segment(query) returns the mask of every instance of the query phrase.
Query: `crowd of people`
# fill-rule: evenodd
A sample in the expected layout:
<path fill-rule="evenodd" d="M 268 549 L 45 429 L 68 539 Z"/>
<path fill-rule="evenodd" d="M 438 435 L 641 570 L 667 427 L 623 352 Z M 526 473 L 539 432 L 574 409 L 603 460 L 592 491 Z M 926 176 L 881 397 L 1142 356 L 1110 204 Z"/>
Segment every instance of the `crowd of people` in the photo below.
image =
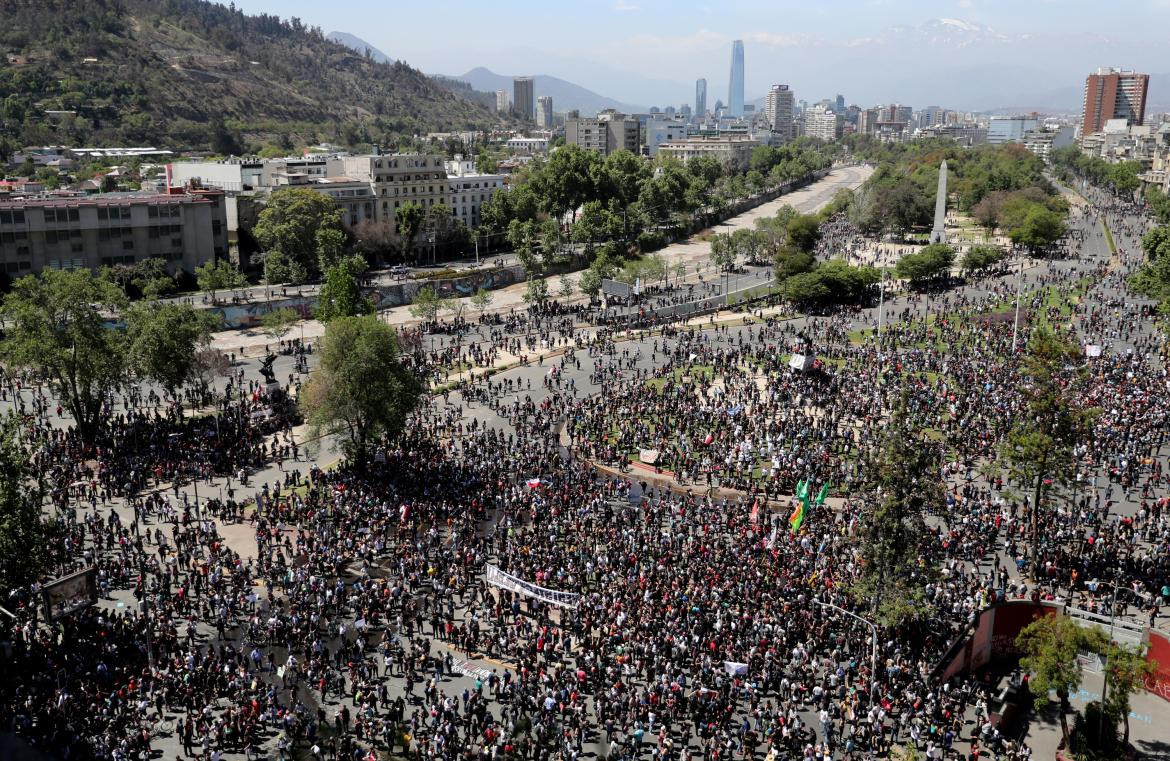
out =
<path fill-rule="evenodd" d="M 1021 286 L 1003 278 L 943 296 L 913 296 L 889 307 L 879 340 L 874 320 L 846 312 L 795 326 L 771 320 L 735 327 L 672 326 L 642 338 L 582 325 L 587 313 L 550 306 L 458 326 L 432 347 L 431 334 L 403 336 L 404 354 L 422 376 L 465 363 L 487 367 L 506 351 L 528 367 L 558 348 L 536 389 L 519 375 L 497 374 L 429 398 L 400 438 L 383 444 L 369 463 L 324 469 L 301 460 L 284 414 L 260 386 L 235 376 L 208 417 L 185 416 L 177 407 L 110 411 L 110 424 L 95 445 L 51 421 L 49 397 L 20 395 L 28 428 L 40 444 L 33 461 L 62 510 L 54 549 L 71 567 L 94 566 L 100 603 L 49 624 L 38 620 L 35 587 L 13 592 L 0 696 L 0 724 L 60 758 L 127 759 L 170 743 L 184 757 L 373 759 L 383 752 L 433 759 L 577 759 L 590 752 L 614 759 L 874 759 L 908 743 L 932 758 L 1030 759 L 1031 751 L 997 716 L 996 683 L 985 673 L 939 680 L 938 661 L 987 604 L 1013 598 L 1057 600 L 1159 622 L 1168 599 L 1170 515 L 1164 457 L 1167 379 L 1154 338 L 1137 320 L 1150 306 L 1126 295 L 1124 277 L 1139 261 L 1131 252 L 1112 262 L 1077 260 L 1074 245 L 1069 260 L 1027 276 L 1026 319 L 1103 349 L 1075 389 L 1075 404 L 1102 409 L 1078 454 L 1083 489 L 1042 514 L 1041 575 L 1026 574 L 1030 503 L 985 467 L 1023 406 L 1013 322 L 1000 318 Z M 861 538 L 875 502 L 866 487 L 891 414 L 900 405 L 910 426 L 946 444 L 938 475 L 947 496 L 931 509 L 919 554 L 930 574 L 914 622 L 869 628 L 865 602 L 850 593 L 864 572 Z M 191 499 L 176 483 L 211 473 L 236 476 L 278 459 L 289 466 L 246 505 L 232 496 Z M 832 484 L 832 501 L 812 509 L 793 533 L 787 497 L 804 480 Z M 1105 212 L 1123 242 L 1141 233 L 1116 209 Z M 654 465 L 631 475 L 628 461 L 652 450 Z M 792 370 L 789 356 L 817 355 L 819 366 Z M 1101 590 L 1107 582 L 1129 590 L 1115 599 Z"/>

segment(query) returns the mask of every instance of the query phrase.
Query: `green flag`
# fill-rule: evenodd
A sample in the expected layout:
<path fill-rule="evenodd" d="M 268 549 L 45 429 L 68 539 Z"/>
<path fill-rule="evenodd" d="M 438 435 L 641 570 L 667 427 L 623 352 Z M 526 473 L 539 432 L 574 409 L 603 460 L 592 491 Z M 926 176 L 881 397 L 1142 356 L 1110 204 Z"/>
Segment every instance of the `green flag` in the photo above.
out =
<path fill-rule="evenodd" d="M 826 481 L 820 490 L 815 500 L 815 505 L 819 506 L 823 504 L 829 493 L 830 483 Z"/>

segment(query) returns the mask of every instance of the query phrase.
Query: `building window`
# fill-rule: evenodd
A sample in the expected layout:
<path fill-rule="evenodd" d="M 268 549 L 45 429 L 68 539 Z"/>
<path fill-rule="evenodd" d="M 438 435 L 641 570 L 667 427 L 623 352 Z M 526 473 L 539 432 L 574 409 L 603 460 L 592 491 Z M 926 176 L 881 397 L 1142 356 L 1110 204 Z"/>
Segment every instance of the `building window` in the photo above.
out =
<path fill-rule="evenodd" d="M 122 241 L 122 246 L 123 250 L 134 250 L 134 243 L 131 239 Z"/>

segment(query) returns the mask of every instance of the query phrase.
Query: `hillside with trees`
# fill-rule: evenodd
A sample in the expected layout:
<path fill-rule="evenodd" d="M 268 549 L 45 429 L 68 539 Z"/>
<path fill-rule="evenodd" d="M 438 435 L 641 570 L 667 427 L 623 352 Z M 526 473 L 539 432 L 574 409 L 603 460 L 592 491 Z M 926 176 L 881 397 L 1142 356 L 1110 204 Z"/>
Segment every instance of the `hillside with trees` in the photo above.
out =
<path fill-rule="evenodd" d="M 381 63 L 327 39 L 319 28 L 267 14 L 249 16 L 235 7 L 198 0 L 0 0 L 0 46 L 7 55 L 0 62 L 0 147 L 47 144 L 153 145 L 181 149 L 204 149 L 223 154 L 239 153 L 271 144 L 287 148 L 324 140 L 350 145 L 374 143 L 393 148 L 403 137 L 431 130 L 481 129 L 498 124 L 500 119 L 487 108 L 458 95 L 402 62 Z"/>

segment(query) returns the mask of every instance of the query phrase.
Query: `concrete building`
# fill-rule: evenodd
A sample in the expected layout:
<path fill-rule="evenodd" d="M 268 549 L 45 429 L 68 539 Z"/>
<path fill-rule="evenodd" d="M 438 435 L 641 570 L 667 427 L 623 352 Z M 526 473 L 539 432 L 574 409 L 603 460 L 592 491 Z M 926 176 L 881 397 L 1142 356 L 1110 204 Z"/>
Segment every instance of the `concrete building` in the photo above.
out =
<path fill-rule="evenodd" d="M 806 136 L 820 139 L 829 142 L 837 140 L 841 135 L 843 123 L 842 116 L 829 108 L 819 106 L 810 109 L 805 115 L 804 124 L 804 132 Z"/>
<path fill-rule="evenodd" d="M 537 100 L 536 113 L 536 117 L 535 121 L 537 126 L 544 129 L 551 129 L 553 125 L 553 100 L 551 96 L 540 96 Z"/>
<path fill-rule="evenodd" d="M 1075 128 L 1071 125 L 1064 125 L 1054 129 L 1037 129 L 1029 130 L 1024 136 L 1022 140 L 1023 145 L 1032 153 L 1047 160 L 1052 150 L 1074 144 Z"/>
<path fill-rule="evenodd" d="M 789 89 L 788 85 L 780 84 L 772 86 L 766 96 L 765 107 L 765 116 L 769 129 L 786 140 L 794 137 L 793 126 L 795 99 L 794 92 Z"/>
<path fill-rule="evenodd" d="M 988 123 L 987 142 L 992 145 L 997 145 L 1005 143 L 1018 143 L 1023 142 L 1026 132 L 1038 129 L 1039 123 L 1037 117 L 1012 116 L 1014 117 L 992 117 Z"/>
<path fill-rule="evenodd" d="M 496 91 L 495 95 L 496 97 L 496 112 L 502 114 L 507 114 L 509 107 L 509 101 L 507 91 L 502 89 Z"/>
<path fill-rule="evenodd" d="M 96 272 L 101 266 L 128 265 L 150 258 L 163 258 L 172 272 L 181 270 L 191 273 L 202 263 L 227 256 L 227 229 L 223 191 L 209 190 L 195 193 L 160 195 L 109 193 L 100 195 L 57 198 L 28 198 L 0 202 L 0 265 L 9 276 L 16 277 L 49 269 L 88 269 Z"/>
<path fill-rule="evenodd" d="M 761 143 L 749 136 L 728 136 L 715 137 L 692 137 L 682 140 L 661 143 L 658 147 L 659 155 L 679 160 L 685 162 L 700 156 L 712 156 L 726 166 L 738 169 L 744 168 L 749 164 L 752 151 Z"/>
<path fill-rule="evenodd" d="M 732 47 L 729 82 L 729 99 L 727 109 L 727 115 L 734 118 L 743 117 L 744 109 L 744 48 L 742 40 L 733 40 Z"/>
<path fill-rule="evenodd" d="M 448 188 L 446 170 L 442 157 L 428 154 L 393 154 L 338 157 L 330 160 L 330 175 L 347 177 L 367 183 L 373 189 L 375 220 L 386 222 L 392 231 L 397 235 L 397 209 L 409 202 L 416 203 L 425 210 L 437 204 L 447 204 Z"/>
<path fill-rule="evenodd" d="M 934 124 L 921 130 L 921 136 L 926 137 L 948 137 L 960 144 L 968 147 L 987 143 L 987 129 L 971 124 Z"/>
<path fill-rule="evenodd" d="M 685 139 L 688 134 L 687 124 L 683 121 L 658 118 L 652 118 L 647 121 L 645 128 L 645 142 L 648 156 L 653 157 L 658 155 L 659 146 L 665 142 L 671 142 Z"/>
<path fill-rule="evenodd" d="M 508 149 L 523 154 L 543 153 L 547 152 L 549 147 L 549 138 L 517 137 L 509 139 L 505 144 Z"/>
<path fill-rule="evenodd" d="M 373 190 L 368 182 L 361 181 L 346 177 L 325 177 L 311 180 L 303 175 L 306 181 L 302 183 L 288 183 L 292 186 L 300 184 L 333 199 L 341 213 L 342 221 L 346 227 L 352 229 L 362 222 L 375 219 Z"/>
<path fill-rule="evenodd" d="M 1084 91 L 1081 136 L 1085 136 L 1102 131 L 1106 122 L 1113 119 L 1125 119 L 1129 125 L 1143 125 L 1149 78 L 1147 74 L 1142 74 L 1129 70 L 1103 68 L 1087 76 Z"/>
<path fill-rule="evenodd" d="M 639 120 L 611 110 L 607 110 L 590 119 L 572 115 L 566 119 L 566 143 L 607 155 L 623 148 L 636 154 L 640 152 L 641 136 Z"/>
<path fill-rule="evenodd" d="M 480 213 L 482 206 L 494 192 L 504 186 L 504 176 L 500 174 L 482 174 L 477 171 L 474 160 L 456 156 L 455 160 L 446 162 L 448 189 L 448 204 L 451 208 L 452 216 L 463 221 L 470 229 L 480 225 Z"/>
<path fill-rule="evenodd" d="M 534 80 L 530 77 L 515 77 L 513 83 L 513 112 L 517 117 L 527 121 L 533 121 L 535 113 Z"/>
<path fill-rule="evenodd" d="M 707 114 L 707 80 L 704 78 L 698 78 L 696 82 L 695 107 L 695 116 L 701 118 Z"/>

